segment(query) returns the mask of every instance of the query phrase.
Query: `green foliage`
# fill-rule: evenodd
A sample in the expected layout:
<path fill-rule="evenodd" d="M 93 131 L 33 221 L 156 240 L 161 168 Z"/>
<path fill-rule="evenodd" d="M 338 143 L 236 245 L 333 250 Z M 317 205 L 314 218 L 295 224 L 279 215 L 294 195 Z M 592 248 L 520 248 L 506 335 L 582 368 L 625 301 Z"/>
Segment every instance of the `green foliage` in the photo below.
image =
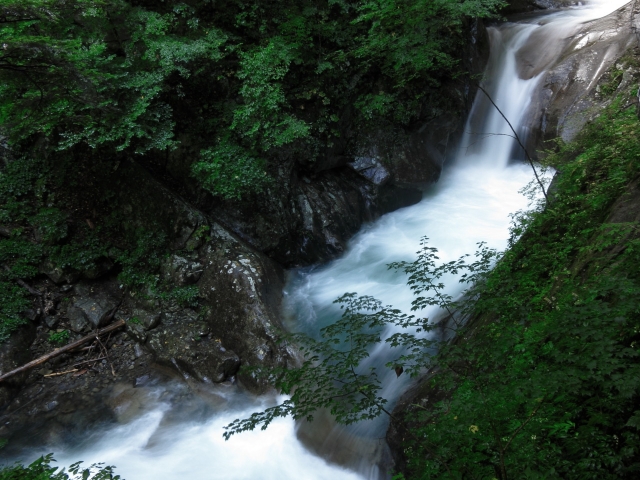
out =
<path fill-rule="evenodd" d="M 291 416 L 295 419 L 313 420 L 313 412 L 326 407 L 338 421 L 347 424 L 376 417 L 385 410 L 386 400 L 377 394 L 380 384 L 375 372 L 360 365 L 368 356 L 367 347 L 379 342 L 382 328 L 385 324 L 406 319 L 398 310 L 383 308 L 380 302 L 370 297 L 358 297 L 354 294 L 347 294 L 336 300 L 344 311 L 340 321 L 321 330 L 321 340 L 317 341 L 304 335 L 293 335 L 292 340 L 298 343 L 305 359 L 301 367 L 293 369 L 253 369 L 253 374 L 265 376 L 283 393 L 292 396 L 281 404 L 261 412 L 252 414 L 250 418 L 236 421 L 227 426 L 224 435 L 226 439 L 234 434 L 260 426 L 264 430 L 277 417 Z"/>
<path fill-rule="evenodd" d="M 49 343 L 56 345 L 63 345 L 67 343 L 70 337 L 70 332 L 67 330 L 63 330 L 58 332 L 51 332 L 48 338 Z"/>
<path fill-rule="evenodd" d="M 13 282 L 4 281 L 0 281 L 0 298 L 2 298 L 2 302 L 0 302 L 0 343 L 8 339 L 10 334 L 14 331 L 21 325 L 25 324 L 27 320 L 21 316 L 21 313 L 29 307 L 30 303 L 27 296 L 26 291 Z"/>
<path fill-rule="evenodd" d="M 143 286 L 155 286 L 158 280 L 152 272 L 156 271 L 159 267 L 165 255 L 164 251 L 166 240 L 163 235 L 157 233 L 140 230 L 135 233 L 136 244 L 131 248 L 121 251 L 117 256 L 117 260 L 122 267 L 118 280 L 123 284 L 131 288 L 139 288 Z"/>
<path fill-rule="evenodd" d="M 359 0 L 351 2 L 333 0 L 214 2 L 208 0 L 149 2 L 86 0 L 9 0 L 0 5 L 0 34 L 4 41 L 0 54 L 0 117 L 13 149 L 35 144 L 45 151 L 68 150 L 77 147 L 142 154 L 178 147 L 181 136 L 189 136 L 202 157 L 192 171 L 208 191 L 226 198 L 238 198 L 263 187 L 265 166 L 302 154 L 309 162 L 325 153 L 342 133 L 335 123 L 346 117 L 354 128 L 350 148 L 357 148 L 358 134 L 390 122 L 408 124 L 417 119 L 428 96 L 426 85 L 437 86 L 441 80 L 463 72 L 459 64 L 465 37 L 464 24 L 472 17 L 491 17 L 504 2 L 499 0 Z M 439 95 L 429 98 L 435 109 Z"/>
<path fill-rule="evenodd" d="M 41 457 L 29 465 L 25 466 L 18 464 L 12 466 L 0 467 L 0 480 L 121 480 L 120 476 L 113 473 L 114 467 L 110 466 L 102 466 L 102 464 L 95 464 L 86 469 L 82 469 L 81 464 L 83 462 L 78 462 L 70 466 L 67 470 L 50 465 L 54 460 L 51 453 L 48 455 Z"/>
<path fill-rule="evenodd" d="M 201 160 L 193 165 L 193 175 L 200 180 L 205 188 L 215 194 L 227 199 L 239 199 L 248 192 L 260 192 L 268 182 L 268 178 L 264 169 L 265 162 L 249 155 L 247 151 L 236 145 L 225 143 L 214 149 L 209 149 L 201 151 Z"/>
<path fill-rule="evenodd" d="M 175 288 L 169 292 L 168 297 L 173 300 L 179 305 L 183 307 L 194 307 L 198 306 L 199 296 L 199 289 L 197 285 L 191 285 L 187 286 Z"/>
<path fill-rule="evenodd" d="M 306 362 L 299 368 L 268 373 L 279 390 L 292 396 L 285 403 L 231 424 L 225 435 L 267 424 L 277 415 L 311 418 L 317 408 L 329 408 L 341 422 L 350 423 L 384 412 L 385 399 L 380 397 L 376 371 L 365 367 L 369 347 L 380 341 L 380 328 L 389 323 L 406 328 L 385 341 L 399 349 L 396 358 L 386 366 L 417 375 L 436 365 L 424 380 L 413 404 L 393 420 L 403 439 L 407 467 L 400 478 L 432 479 L 457 478 L 560 478 L 575 479 L 636 478 L 639 471 L 640 431 L 640 278 L 637 267 L 640 260 L 640 227 L 636 222 L 616 221 L 635 212 L 629 191 L 636 192 L 640 169 L 640 123 L 636 115 L 615 104 L 570 144 L 564 145 L 546 160 L 561 170 L 549 204 L 516 217 L 509 250 L 500 255 L 482 245 L 473 263 L 467 257 L 439 264 L 436 250 L 424 241 L 416 261 L 390 265 L 405 271 L 415 296 L 414 310 L 436 305 L 446 313 L 443 326 L 457 329 L 456 340 L 441 343 L 430 333 L 437 327 L 429 320 L 406 315 L 369 298 L 350 294 L 338 300 L 346 305 L 342 320 L 323 330 L 321 340 L 302 339 Z M 443 293 L 442 277 L 453 273 L 472 285 L 459 301 Z"/>
<path fill-rule="evenodd" d="M 9 125 L 13 142 L 41 132 L 57 140 L 57 148 L 65 149 L 83 141 L 92 147 L 109 144 L 120 150 L 133 146 L 138 153 L 153 148 L 165 148 L 174 146 L 172 108 L 159 97 L 168 88 L 167 81 L 170 76 L 189 77 L 188 65 L 198 59 L 216 60 L 222 56 L 219 50 L 225 39 L 217 30 L 204 31 L 196 25 L 180 35 L 175 34 L 189 15 L 188 9 L 178 8 L 164 14 L 135 7 L 124 1 L 75 0 L 71 2 L 48 0 L 41 2 L 4 3 L 1 9 L 5 21 L 0 22 L 0 33 L 5 43 L 0 59 L 0 82 L 3 100 L 0 104 L 0 122 Z"/>

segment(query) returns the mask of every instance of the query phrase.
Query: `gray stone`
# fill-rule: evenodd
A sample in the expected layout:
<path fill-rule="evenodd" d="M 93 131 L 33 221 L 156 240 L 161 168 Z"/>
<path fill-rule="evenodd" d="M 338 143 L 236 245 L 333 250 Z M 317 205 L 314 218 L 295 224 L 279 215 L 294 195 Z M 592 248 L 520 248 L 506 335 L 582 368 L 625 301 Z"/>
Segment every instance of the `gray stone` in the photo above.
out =
<path fill-rule="evenodd" d="M 198 285 L 202 301 L 206 306 L 204 319 L 210 331 L 208 343 L 220 341 L 218 350 L 218 354 L 230 354 L 229 349 L 237 354 L 244 365 L 275 367 L 284 367 L 297 362 L 298 354 L 295 348 L 282 340 L 282 326 L 280 322 L 280 310 L 283 282 L 283 273 L 276 264 L 263 255 L 253 251 L 234 239 L 223 228 L 216 224 L 212 229 L 212 238 L 205 251 L 205 271 Z M 241 372 L 238 377 L 246 387 L 256 392 L 266 391 L 269 385 Z M 235 365 L 230 357 L 224 361 L 225 368 Z"/>
<path fill-rule="evenodd" d="M 354 161 L 348 164 L 349 166 L 373 184 L 379 186 L 388 183 L 391 179 L 391 175 L 385 167 L 380 162 L 378 158 L 374 157 L 356 157 Z"/>
<path fill-rule="evenodd" d="M 134 339 L 137 343 L 141 344 L 145 344 L 148 337 L 147 331 L 143 325 L 138 323 L 126 322 L 126 331 L 129 336 Z"/>
<path fill-rule="evenodd" d="M 88 333 L 91 329 L 91 324 L 88 319 L 83 309 L 72 306 L 67 311 L 67 317 L 68 317 L 71 330 L 77 333 Z"/>
<path fill-rule="evenodd" d="M 118 302 L 101 291 L 90 297 L 81 298 L 75 302 L 72 308 L 80 310 L 84 313 L 85 317 L 93 328 L 99 328 L 105 325 L 108 320 L 110 315 L 118 305 Z"/>
<path fill-rule="evenodd" d="M 137 377 L 134 381 L 134 387 L 140 387 L 144 386 L 149 383 L 150 379 L 151 379 L 150 375 L 143 375 L 139 377 Z"/>
<path fill-rule="evenodd" d="M 55 316 L 49 316 L 45 317 L 44 321 L 48 328 L 51 329 L 55 328 L 56 326 L 59 322 L 59 317 Z"/>
<path fill-rule="evenodd" d="M 173 323 L 167 324 L 163 322 L 163 326 L 149 333 L 147 347 L 153 352 L 155 361 L 161 364 L 172 368 L 180 373 L 185 379 L 193 379 L 204 382 L 221 382 L 236 373 L 240 365 L 240 360 L 234 352 L 223 348 L 220 339 L 212 339 L 207 335 L 202 337 L 203 333 L 207 333 L 209 329 L 205 323 L 198 319 L 196 315 L 187 310 L 171 318 Z"/>
<path fill-rule="evenodd" d="M 131 313 L 131 319 L 134 319 L 142 325 L 145 330 L 150 330 L 157 327 L 160 323 L 161 314 L 156 311 L 150 311 L 137 308 L 134 308 Z"/>

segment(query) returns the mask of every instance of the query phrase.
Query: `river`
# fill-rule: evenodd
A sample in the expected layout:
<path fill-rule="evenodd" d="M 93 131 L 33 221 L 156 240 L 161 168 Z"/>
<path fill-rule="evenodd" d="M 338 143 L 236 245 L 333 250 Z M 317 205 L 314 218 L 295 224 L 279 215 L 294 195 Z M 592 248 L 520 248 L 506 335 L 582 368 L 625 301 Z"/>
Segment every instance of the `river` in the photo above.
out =
<path fill-rule="evenodd" d="M 384 438 L 385 418 L 346 429 L 336 426 L 321 415 L 316 423 L 296 425 L 291 419 L 279 419 L 265 431 L 247 432 L 223 441 L 222 427 L 257 410 L 273 404 L 274 398 L 251 398 L 235 387 L 215 388 L 187 408 L 168 399 L 185 386 L 177 384 L 146 388 L 142 394 L 140 413 L 124 420 L 117 426 L 94 432 L 73 450 L 61 451 L 54 445 L 25 452 L 25 460 L 53 450 L 61 466 L 79 460 L 116 465 L 118 474 L 128 480 L 278 479 L 343 480 L 388 478 Z M 368 295 L 408 312 L 412 298 L 404 275 L 387 269 L 389 262 L 414 259 L 421 237 L 428 236 L 430 244 L 438 249 L 440 258 L 447 261 L 475 251 L 477 242 L 485 241 L 492 248 L 505 249 L 512 214 L 529 206 L 529 200 L 519 192 L 533 179 L 531 167 L 522 161 L 522 151 L 517 148 L 504 119 L 488 104 L 484 94 L 479 93 L 466 127 L 466 135 L 457 155 L 446 164 L 440 181 L 426 191 L 420 203 L 386 215 L 366 226 L 352 239 L 344 255 L 328 264 L 291 272 L 285 292 L 287 321 L 293 329 L 313 334 L 341 315 L 333 301 L 346 292 Z M 604 16 L 626 4 L 629 0 L 593 0 L 587 5 L 490 28 L 491 56 L 483 83 L 497 104 L 522 136 L 527 136 L 522 127 L 533 91 L 546 68 L 556 58 L 543 54 L 532 78 L 520 79 L 516 57 L 519 48 L 524 48 L 534 32 L 541 33 L 550 45 L 567 35 L 579 23 Z M 407 379 L 390 371 L 383 379 L 383 395 L 393 403 L 406 387 Z M 381 345 L 372 354 L 371 364 L 380 367 L 389 359 L 387 349 Z M 448 294 L 456 296 L 463 287 L 451 277 L 447 283 Z M 433 317 L 437 311 L 426 311 L 419 314 Z"/>

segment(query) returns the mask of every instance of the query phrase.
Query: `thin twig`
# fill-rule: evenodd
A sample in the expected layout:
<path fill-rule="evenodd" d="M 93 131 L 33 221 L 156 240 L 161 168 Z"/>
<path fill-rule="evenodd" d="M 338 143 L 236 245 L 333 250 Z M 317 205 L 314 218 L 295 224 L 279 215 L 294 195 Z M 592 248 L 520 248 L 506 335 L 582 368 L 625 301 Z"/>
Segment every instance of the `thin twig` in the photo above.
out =
<path fill-rule="evenodd" d="M 106 357 L 99 357 L 95 359 L 91 359 L 76 363 L 70 366 L 74 367 L 88 363 L 100 361 Z"/>
<path fill-rule="evenodd" d="M 511 443 L 518 433 L 530 422 L 537 412 L 542 405 L 544 400 L 543 398 L 535 409 L 534 409 L 526 420 L 526 421 L 521 424 L 511 436 L 504 448 L 503 450 L 505 453 Z"/>
<path fill-rule="evenodd" d="M 503 118 L 506 122 L 513 133 L 516 140 L 524 152 L 527 159 L 534 173 L 537 182 L 541 189 L 546 201 L 548 202 L 548 198 L 546 190 L 544 185 L 539 176 L 536 168 L 532 159 L 523 143 L 511 123 L 506 116 L 500 109 L 494 101 L 490 95 L 481 85 L 477 84 L 478 89 L 479 89 L 483 92 L 494 107 Z"/>
<path fill-rule="evenodd" d="M 107 360 L 111 368 L 112 375 L 116 378 L 116 374 L 112 363 L 108 355 L 108 353 L 107 349 L 102 342 L 99 337 L 99 336 L 95 335 L 97 340 L 100 344 L 104 352 L 105 357 Z"/>
<path fill-rule="evenodd" d="M 64 375 L 69 373 L 73 373 L 79 371 L 78 369 L 71 369 L 73 370 L 68 370 L 63 372 L 59 372 L 42 375 L 45 377 L 52 377 Z"/>

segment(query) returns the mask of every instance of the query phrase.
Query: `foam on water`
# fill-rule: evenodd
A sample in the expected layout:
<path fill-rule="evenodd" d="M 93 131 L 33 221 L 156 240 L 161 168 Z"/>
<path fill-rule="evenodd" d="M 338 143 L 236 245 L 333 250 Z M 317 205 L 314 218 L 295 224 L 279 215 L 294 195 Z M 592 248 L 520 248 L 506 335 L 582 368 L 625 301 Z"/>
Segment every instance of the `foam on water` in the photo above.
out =
<path fill-rule="evenodd" d="M 247 403 L 241 408 L 226 409 L 204 421 L 184 421 L 178 424 L 167 420 L 171 407 L 166 404 L 156 404 L 152 410 L 127 424 L 95 433 L 84 442 L 85 446 L 68 451 L 60 451 L 55 454 L 59 464 L 65 465 L 81 459 L 87 465 L 99 462 L 105 462 L 116 466 L 116 473 L 129 480 L 230 480 L 298 480 L 302 478 L 310 480 L 356 480 L 362 478 L 355 473 L 330 464 L 306 450 L 296 438 L 294 421 L 290 419 L 278 419 L 265 431 L 246 432 L 232 437 L 226 442 L 222 436 L 223 428 L 236 418 L 246 418 L 254 411 L 269 407 L 273 402 L 257 401 Z"/>

